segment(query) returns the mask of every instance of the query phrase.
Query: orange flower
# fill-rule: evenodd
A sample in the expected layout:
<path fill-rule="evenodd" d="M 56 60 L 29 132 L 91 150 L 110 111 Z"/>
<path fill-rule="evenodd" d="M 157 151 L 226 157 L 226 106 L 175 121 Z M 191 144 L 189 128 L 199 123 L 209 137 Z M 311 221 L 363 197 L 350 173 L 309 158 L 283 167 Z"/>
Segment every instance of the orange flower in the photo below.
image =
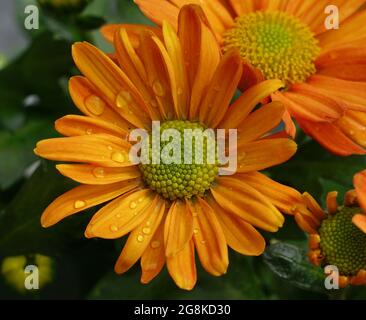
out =
<path fill-rule="evenodd" d="M 327 212 L 323 210 L 310 194 L 304 192 L 303 197 L 308 208 L 299 207 L 295 212 L 295 219 L 298 224 L 305 232 L 309 234 L 309 259 L 314 265 L 323 266 L 332 265 L 337 267 L 339 271 L 339 283 L 340 287 L 345 287 L 348 285 L 366 285 L 366 218 L 365 211 L 360 207 L 362 199 L 358 197 L 359 190 L 351 190 L 346 193 L 344 200 L 344 205 L 339 206 L 337 202 L 337 197 L 338 193 L 335 191 L 328 193 L 326 201 L 327 207 Z M 356 188 L 360 187 L 359 181 L 357 181 Z M 355 181 L 361 177 L 356 175 Z"/>
<path fill-rule="evenodd" d="M 166 0 L 134 0 L 146 16 L 159 25 L 165 20 L 177 28 L 179 8 L 190 3 L 200 4 L 224 52 L 233 47 L 240 50 L 241 55 L 245 62 L 246 77 L 241 82 L 240 88 L 244 89 L 263 79 L 280 79 L 286 83 L 286 88 L 271 95 L 272 99 L 283 102 L 287 110 L 284 116 L 288 133 L 294 137 L 296 129 L 291 117 L 295 118 L 304 131 L 333 153 L 344 156 L 355 154 L 365 154 L 366 139 L 366 26 L 364 22 L 366 18 L 366 9 L 359 10 L 366 0 L 340 0 Z M 340 26 L 338 30 L 327 30 L 325 24 L 327 16 L 324 12 L 328 5 L 338 6 L 339 12 Z M 103 32 L 107 38 L 111 39 L 111 32 L 117 25 L 103 27 Z"/>
<path fill-rule="evenodd" d="M 114 38 L 115 53 L 109 57 L 89 43 L 76 43 L 72 50 L 74 61 L 84 76 L 76 76 L 70 79 L 70 92 L 73 100 L 84 116 L 70 115 L 56 121 L 56 129 L 66 137 L 40 141 L 35 150 L 36 154 L 47 159 L 81 164 L 60 164 L 56 167 L 62 174 L 82 184 L 56 199 L 43 213 L 41 221 L 44 227 L 48 227 L 73 214 L 111 200 L 93 216 L 85 232 L 85 236 L 114 239 L 130 234 L 115 267 L 115 272 L 120 273 L 127 271 L 141 258 L 141 282 L 148 283 L 157 275 L 166 263 L 169 273 L 179 287 L 188 290 L 193 288 L 196 282 L 195 251 L 205 270 L 215 276 L 225 274 L 228 266 L 228 246 L 245 255 L 260 255 L 265 247 L 265 240 L 255 228 L 273 232 L 283 225 L 284 218 L 281 212 L 291 214 L 294 207 L 301 204 L 302 198 L 298 192 L 274 181 L 257 171 L 285 162 L 296 152 L 296 145 L 292 140 L 268 134 L 280 122 L 284 112 L 282 104 L 276 101 L 253 111 L 260 101 L 283 85 L 279 80 L 264 81 L 247 90 L 233 105 L 229 106 L 242 74 L 242 63 L 238 51 L 229 51 L 222 58 L 219 46 L 200 9 L 189 5 L 180 12 L 178 35 L 168 23 L 163 24 L 162 32 L 149 27 L 136 29 L 116 28 Z M 131 145 L 128 138 L 132 129 L 144 128 L 151 132 L 153 119 L 162 121 L 161 128 L 181 130 L 192 127 L 200 131 L 206 128 L 238 129 L 237 151 L 238 169 L 232 176 L 218 176 L 219 165 L 206 162 L 187 164 L 134 164 L 130 160 Z"/>

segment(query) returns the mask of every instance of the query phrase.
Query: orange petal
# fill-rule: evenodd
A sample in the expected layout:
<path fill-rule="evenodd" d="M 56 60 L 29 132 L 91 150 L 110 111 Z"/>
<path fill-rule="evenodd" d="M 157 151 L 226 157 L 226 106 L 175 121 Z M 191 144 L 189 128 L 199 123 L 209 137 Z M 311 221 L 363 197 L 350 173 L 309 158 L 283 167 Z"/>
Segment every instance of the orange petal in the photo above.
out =
<path fill-rule="evenodd" d="M 118 126 L 100 119 L 96 118 L 89 117 L 76 115 L 68 115 L 58 119 L 55 123 L 55 127 L 58 132 L 65 136 L 77 136 L 95 134 L 107 134 L 115 136 L 118 138 L 125 139 L 129 132 L 125 130 Z"/>
<path fill-rule="evenodd" d="M 310 211 L 317 219 L 321 220 L 325 218 L 325 213 L 320 206 L 316 201 L 309 193 L 305 192 L 302 196 L 307 207 Z"/>
<path fill-rule="evenodd" d="M 127 130 L 132 126 L 108 105 L 100 96 L 96 91 L 93 86 L 87 78 L 80 76 L 75 76 L 70 78 L 69 85 L 69 91 L 72 99 L 75 104 L 82 113 L 89 116 L 93 118 L 101 119 L 109 123 L 117 125 L 125 130 Z"/>
<path fill-rule="evenodd" d="M 129 122 L 139 128 L 149 128 L 151 125 L 151 119 L 147 115 L 147 109 L 143 99 L 137 89 L 133 84 L 117 65 L 100 50 L 89 43 L 84 42 L 74 44 L 72 48 L 72 53 L 75 63 L 79 69 L 90 81 L 97 89 L 103 97 L 113 109 Z"/>
<path fill-rule="evenodd" d="M 261 137 L 277 126 L 281 121 L 283 115 L 285 111 L 283 104 L 279 102 L 272 102 L 267 105 L 263 106 L 251 114 L 242 122 L 238 128 L 238 145 L 240 145 L 257 139 Z"/>
<path fill-rule="evenodd" d="M 218 178 L 217 185 L 211 188 L 212 195 L 220 206 L 225 210 L 240 217 L 249 223 L 266 231 L 275 232 L 283 225 L 284 218 L 280 212 L 271 204 L 269 200 L 256 190 L 239 179 L 237 175 L 232 177 Z"/>
<path fill-rule="evenodd" d="M 141 54 L 148 76 L 148 82 L 154 93 L 156 99 L 159 105 L 161 117 L 164 119 L 172 119 L 178 113 L 177 106 L 177 85 L 173 65 L 168 53 L 161 40 L 149 33 L 145 33 L 142 35 Z"/>
<path fill-rule="evenodd" d="M 364 214 L 357 214 L 353 216 L 352 221 L 362 232 L 366 233 L 366 215 Z"/>
<path fill-rule="evenodd" d="M 292 119 L 291 114 L 286 110 L 284 113 L 283 118 L 284 119 L 282 119 L 285 125 L 285 131 L 288 136 L 294 139 L 295 138 L 297 129 L 295 124 L 293 120 Z"/>
<path fill-rule="evenodd" d="M 331 122 L 340 118 L 345 112 L 346 108 L 346 104 L 341 101 L 332 98 L 325 93 L 319 90 L 315 87 L 310 86 L 306 84 L 299 85 L 293 85 L 290 92 L 282 93 L 278 93 L 274 95 L 274 99 L 282 102 L 293 116 L 303 118 L 310 121 L 327 122 Z"/>
<path fill-rule="evenodd" d="M 185 203 L 181 201 L 175 201 L 170 208 L 165 222 L 164 236 L 164 240 L 166 252 L 166 257 L 172 256 L 176 254 L 182 250 L 190 240 L 193 234 L 193 221 L 192 216 L 187 207 Z"/>
<path fill-rule="evenodd" d="M 244 1 L 230 0 L 229 1 L 237 16 L 240 16 L 244 14 L 250 13 L 255 11 L 255 1 L 251 0 Z"/>
<path fill-rule="evenodd" d="M 338 205 L 337 200 L 338 192 L 336 191 L 332 191 L 327 194 L 326 200 L 327 208 L 329 213 L 332 214 L 336 213 L 338 210 Z"/>
<path fill-rule="evenodd" d="M 364 170 L 354 175 L 353 182 L 356 192 L 358 200 L 359 203 L 365 212 L 366 212 L 366 170 Z"/>
<path fill-rule="evenodd" d="M 242 91 L 240 92 L 244 92 L 251 87 L 263 81 L 265 81 L 265 78 L 261 71 L 257 68 L 253 66 L 250 62 L 245 59 L 242 59 L 243 69 L 242 77 L 238 86 L 238 88 Z"/>
<path fill-rule="evenodd" d="M 89 163 L 107 167 L 121 167 L 134 165 L 129 160 L 129 156 L 130 144 L 123 140 L 110 135 L 98 134 L 73 137 L 48 139 L 38 142 L 35 151 L 37 155 L 50 160 Z"/>
<path fill-rule="evenodd" d="M 143 253 L 141 259 L 141 283 L 146 284 L 148 283 L 158 275 L 162 269 L 165 263 L 164 233 L 164 221 L 162 221 L 159 227 L 152 238 L 150 244 Z"/>
<path fill-rule="evenodd" d="M 189 90 L 187 74 L 183 57 L 182 47 L 176 32 L 171 25 L 165 22 L 163 25 L 163 32 L 165 45 L 173 66 L 175 76 L 177 93 L 172 97 L 178 100 L 174 102 L 177 106 L 178 118 L 183 119 L 187 119 L 188 115 L 189 99 Z"/>
<path fill-rule="evenodd" d="M 297 147 L 296 143 L 292 140 L 288 139 L 266 139 L 247 143 L 242 145 L 238 147 L 238 166 L 237 173 L 243 173 L 253 171 L 262 170 L 285 162 L 288 160 L 296 153 Z"/>
<path fill-rule="evenodd" d="M 209 84 L 220 61 L 220 49 L 216 39 L 209 26 L 209 24 L 201 8 L 195 5 L 190 5 L 182 8 L 179 15 L 179 26 L 178 33 L 182 46 L 185 64 L 187 66 L 188 78 L 191 90 L 191 99 L 189 116 L 191 120 L 198 120 L 198 115 L 199 107 L 202 98 L 206 93 Z"/>
<path fill-rule="evenodd" d="M 353 189 L 346 192 L 344 198 L 344 202 L 345 206 L 351 207 L 356 206 L 358 206 L 358 201 L 357 197 L 356 190 Z"/>
<path fill-rule="evenodd" d="M 263 253 L 265 246 L 265 241 L 261 234 L 250 224 L 246 222 L 242 219 L 235 215 L 229 213 L 225 211 L 216 202 L 210 194 L 207 199 L 209 204 L 213 209 L 224 233 L 227 243 L 232 249 L 244 255 L 253 256 L 257 256 Z"/>
<path fill-rule="evenodd" d="M 196 202 L 191 201 L 187 203 L 193 216 L 194 240 L 196 249 L 201 263 L 204 269 L 209 273 L 215 276 L 219 276 L 226 273 L 229 262 L 228 257 L 228 253 L 225 236 L 218 220 L 212 208 L 203 199 L 199 198 Z"/>
<path fill-rule="evenodd" d="M 148 87 L 148 78 L 146 69 L 141 57 L 139 55 L 133 46 L 127 33 L 126 29 L 122 28 L 116 31 L 114 39 L 114 44 L 116 51 L 119 64 L 123 70 L 139 91 L 143 98 L 145 102 L 146 109 L 152 120 L 159 120 L 160 116 L 158 110 L 154 107 L 157 103 L 152 89 Z"/>
<path fill-rule="evenodd" d="M 88 238 L 95 237 L 107 239 L 117 239 L 128 233 L 142 223 L 151 211 L 157 204 L 159 197 L 155 193 L 148 189 L 145 189 L 132 192 L 116 199 L 105 206 L 97 212 L 89 223 L 85 232 L 85 234 Z"/>
<path fill-rule="evenodd" d="M 292 188 L 285 185 L 281 184 L 258 172 L 251 172 L 249 173 L 241 174 L 242 180 L 244 181 L 259 192 L 268 199 L 275 206 L 282 212 L 289 214 L 293 214 L 293 210 L 295 206 L 302 205 L 303 203 L 301 194 L 296 190 Z"/>
<path fill-rule="evenodd" d="M 316 75 L 308 79 L 308 83 L 314 87 L 316 87 L 324 92 L 328 93 L 328 96 L 341 99 L 343 103 L 347 105 L 348 109 L 362 111 L 366 112 L 365 105 L 366 107 L 366 83 L 363 82 L 349 81 L 324 76 L 320 75 Z"/>
<path fill-rule="evenodd" d="M 355 154 L 365 154 L 366 150 L 362 148 L 355 143 L 350 139 L 335 125 L 331 123 L 326 123 L 324 122 L 320 123 L 307 121 L 299 118 L 298 117 L 297 121 L 306 134 L 310 135 L 312 137 L 316 140 L 324 147 L 331 152 L 338 155 L 343 156 L 347 156 Z"/>
<path fill-rule="evenodd" d="M 95 186 L 85 185 L 79 186 L 65 193 L 54 200 L 44 211 L 41 218 L 41 223 L 43 227 L 50 227 L 66 217 L 115 198 L 137 187 L 141 181 L 137 180 L 133 180 L 131 181 L 127 181 L 101 186 Z"/>
<path fill-rule="evenodd" d="M 339 119 L 336 123 L 345 135 L 352 140 L 358 144 L 364 147 L 366 146 L 366 113 L 364 112 L 355 111 L 349 110 L 343 117 Z"/>
<path fill-rule="evenodd" d="M 105 39 L 111 43 L 115 42 L 114 41 L 115 32 L 121 28 L 122 28 L 126 30 L 128 34 L 128 36 L 134 48 L 138 48 L 140 45 L 140 41 L 139 37 L 140 33 L 146 30 L 148 30 L 156 34 L 157 35 L 161 35 L 161 32 L 159 28 L 151 26 L 146 25 L 132 24 L 106 24 L 100 28 L 100 31 Z"/>
<path fill-rule="evenodd" d="M 118 168 L 109 168 L 99 167 L 94 165 L 74 164 L 61 164 L 56 166 L 57 170 L 62 174 L 67 177 L 72 179 L 80 183 L 86 184 L 97 185 L 103 185 L 136 178 L 141 176 L 141 174 L 137 166 L 126 167 Z"/>
<path fill-rule="evenodd" d="M 195 263 L 193 239 L 188 242 L 180 252 L 173 256 L 167 258 L 167 267 L 170 275 L 178 287 L 185 290 L 192 290 L 196 283 L 197 279 L 196 267 Z"/>
<path fill-rule="evenodd" d="M 177 6 L 174 5 L 168 1 L 154 0 L 133 0 L 139 7 L 142 12 L 152 21 L 158 25 L 161 25 L 164 20 L 168 21 L 176 30 L 177 28 L 177 23 L 179 10 Z"/>
<path fill-rule="evenodd" d="M 283 87 L 283 83 L 279 80 L 267 80 L 250 88 L 241 95 L 234 103 L 229 109 L 222 122 L 220 123 L 219 128 L 223 128 L 228 129 L 233 128 L 237 128 L 239 125 L 248 115 L 255 107 L 259 103 L 274 92 Z"/>
<path fill-rule="evenodd" d="M 217 68 L 209 86 L 205 97 L 204 97 L 199 110 L 199 118 L 200 122 L 205 124 L 211 128 L 215 128 L 224 117 L 237 88 L 238 84 L 242 74 L 242 63 L 240 55 L 238 51 L 234 50 L 225 54 Z"/>
<path fill-rule="evenodd" d="M 136 228 L 131 232 L 115 265 L 115 271 L 117 274 L 121 274 L 129 270 L 138 260 L 149 245 L 156 231 L 159 226 L 165 212 L 165 199 L 159 198 L 154 206 L 147 209 L 147 215 L 144 221 Z"/>
<path fill-rule="evenodd" d="M 364 22 L 366 18 L 366 10 L 362 10 L 355 14 L 346 21 L 343 22 L 341 26 L 338 30 L 332 30 L 325 32 L 318 36 L 319 43 L 322 48 L 327 49 L 339 46 L 346 43 L 364 38 L 366 27 Z"/>
<path fill-rule="evenodd" d="M 309 234 L 317 234 L 316 228 L 301 214 L 300 213 L 296 213 L 294 217 L 295 217 L 296 222 L 302 230 Z"/>

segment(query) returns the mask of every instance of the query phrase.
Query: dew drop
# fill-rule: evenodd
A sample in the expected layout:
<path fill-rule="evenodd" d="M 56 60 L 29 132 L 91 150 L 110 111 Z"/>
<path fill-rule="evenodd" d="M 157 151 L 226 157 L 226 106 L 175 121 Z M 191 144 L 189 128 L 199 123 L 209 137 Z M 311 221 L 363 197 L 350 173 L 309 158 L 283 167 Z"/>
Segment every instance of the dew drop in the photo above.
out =
<path fill-rule="evenodd" d="M 108 150 L 112 151 L 113 149 L 113 147 L 111 146 L 106 147 L 108 148 Z"/>
<path fill-rule="evenodd" d="M 116 104 L 118 108 L 127 108 L 130 104 L 132 100 L 130 93 L 126 91 L 121 91 L 117 96 L 116 100 Z"/>
<path fill-rule="evenodd" d="M 159 247 L 160 247 L 160 241 L 152 241 L 151 244 L 151 248 L 155 249 Z"/>
<path fill-rule="evenodd" d="M 125 160 L 125 156 L 120 152 L 114 152 L 111 157 L 113 161 L 120 163 L 123 163 Z"/>
<path fill-rule="evenodd" d="M 151 230 L 150 228 L 146 227 L 142 229 L 142 232 L 145 234 L 150 234 Z"/>
<path fill-rule="evenodd" d="M 135 209 L 137 207 L 137 203 L 133 201 L 129 203 L 131 204 L 128 206 L 132 209 Z"/>
<path fill-rule="evenodd" d="M 157 108 L 158 106 L 158 104 L 155 99 L 151 99 L 150 102 L 150 103 L 153 108 Z"/>
<path fill-rule="evenodd" d="M 86 206 L 86 202 L 81 200 L 76 200 L 74 203 L 74 208 L 77 209 L 81 208 Z"/>
<path fill-rule="evenodd" d="M 144 240 L 144 236 L 143 235 L 139 235 L 137 238 L 138 243 L 139 242 L 142 242 Z"/>
<path fill-rule="evenodd" d="M 86 130 L 86 134 L 89 135 L 91 135 L 93 132 L 93 130 L 89 128 L 89 129 Z"/>
<path fill-rule="evenodd" d="M 94 169 L 93 172 L 94 176 L 98 178 L 104 178 L 105 174 L 105 172 L 104 168 L 98 167 Z"/>
<path fill-rule="evenodd" d="M 138 201 L 139 203 L 143 202 L 143 198 L 139 198 Z"/>
<path fill-rule="evenodd" d="M 198 228 L 196 228 L 193 230 L 194 234 L 198 234 L 199 231 Z"/>
<path fill-rule="evenodd" d="M 146 224 L 148 226 L 150 226 L 151 222 L 150 224 L 150 221 L 147 221 Z"/>
<path fill-rule="evenodd" d="M 86 98 L 85 103 L 86 108 L 94 115 L 98 116 L 102 115 L 105 109 L 105 102 L 95 95 L 90 95 L 90 96 Z"/>
<path fill-rule="evenodd" d="M 160 96 L 164 96 L 165 92 L 165 91 L 160 81 L 156 80 L 153 84 L 153 90 L 156 95 L 162 97 Z"/>
<path fill-rule="evenodd" d="M 118 231 L 118 227 L 115 225 L 111 225 L 110 228 L 111 231 L 114 232 Z"/>

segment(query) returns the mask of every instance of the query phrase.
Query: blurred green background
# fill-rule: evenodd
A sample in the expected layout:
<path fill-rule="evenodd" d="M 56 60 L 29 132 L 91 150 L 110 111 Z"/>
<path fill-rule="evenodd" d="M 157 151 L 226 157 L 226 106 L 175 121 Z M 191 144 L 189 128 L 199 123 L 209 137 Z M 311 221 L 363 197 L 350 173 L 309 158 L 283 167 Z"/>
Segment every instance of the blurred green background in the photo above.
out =
<path fill-rule="evenodd" d="M 105 22 L 136 23 L 148 23 L 131 0 L 90 0 L 86 7 L 79 12 L 67 10 L 55 11 L 49 8 L 40 8 L 40 22 L 38 30 L 25 30 L 25 6 L 38 3 L 30 0 L 1 0 L 0 21 L 0 299 L 57 299 L 61 298 L 78 299 L 312 299 L 366 299 L 366 288 L 353 288 L 333 293 L 324 290 L 322 270 L 310 266 L 305 255 L 306 237 L 296 226 L 292 218 L 288 218 L 284 228 L 278 234 L 265 234 L 269 247 L 262 257 L 247 257 L 231 252 L 228 274 L 219 278 L 212 277 L 199 268 L 198 286 L 190 293 L 177 289 L 165 270 L 150 285 L 140 285 L 139 280 L 140 271 L 138 264 L 124 276 L 116 276 L 113 271 L 114 263 L 122 247 L 124 239 L 114 241 L 83 238 L 83 233 L 88 220 L 97 208 L 71 217 L 49 229 L 42 229 L 40 225 L 40 214 L 54 198 L 72 187 L 74 183 L 56 173 L 51 162 L 37 160 L 32 151 L 38 139 L 57 136 L 52 126 L 57 118 L 68 113 L 78 113 L 67 92 L 67 84 L 69 76 L 79 73 L 72 64 L 70 48 L 73 42 L 81 40 L 91 41 L 108 52 L 112 48 L 99 36 L 98 27 Z M 364 157 L 339 158 L 329 154 L 300 132 L 298 136 L 299 152 L 291 161 L 268 172 L 275 179 L 304 191 L 308 191 L 324 204 L 325 195 L 328 191 L 339 190 L 341 198 L 347 189 L 352 188 L 352 175 L 366 166 Z M 24 290 L 24 267 L 29 264 L 38 264 L 40 275 L 40 290 Z"/>

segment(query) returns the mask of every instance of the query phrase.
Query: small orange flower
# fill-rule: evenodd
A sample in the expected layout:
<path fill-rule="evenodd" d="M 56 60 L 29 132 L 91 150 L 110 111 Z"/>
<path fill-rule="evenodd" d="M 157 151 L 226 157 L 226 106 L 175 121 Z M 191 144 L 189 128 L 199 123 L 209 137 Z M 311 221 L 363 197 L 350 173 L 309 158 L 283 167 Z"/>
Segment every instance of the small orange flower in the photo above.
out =
<path fill-rule="evenodd" d="M 292 140 L 267 133 L 279 124 L 284 112 L 283 104 L 274 102 L 255 110 L 260 101 L 283 85 L 279 80 L 264 81 L 249 89 L 230 106 L 231 101 L 242 75 L 242 61 L 237 51 L 230 51 L 221 57 L 220 48 L 199 7 L 187 6 L 180 13 L 178 35 L 168 23 L 164 23 L 162 31 L 147 27 L 129 29 L 123 27 L 115 29 L 114 40 L 115 53 L 108 56 L 89 43 L 76 43 L 72 50 L 74 61 L 84 76 L 76 76 L 70 79 L 70 93 L 76 105 L 84 115 L 68 115 L 56 121 L 56 130 L 66 137 L 40 141 L 35 150 L 36 154 L 47 159 L 72 163 L 56 165 L 61 174 L 83 184 L 57 198 L 43 213 L 41 220 L 43 226 L 48 227 L 71 215 L 91 207 L 110 201 L 93 216 L 85 232 L 86 237 L 114 239 L 130 234 L 115 267 L 117 273 L 127 272 L 140 258 L 142 271 L 141 282 L 148 283 L 157 275 L 166 263 L 169 273 L 179 287 L 188 290 L 193 288 L 196 282 L 195 251 L 205 270 L 215 276 L 225 274 L 228 267 L 228 246 L 245 255 L 259 255 L 264 251 L 265 241 L 256 228 L 273 232 L 283 225 L 284 218 L 281 212 L 290 214 L 302 201 L 301 195 L 291 188 L 277 183 L 258 171 L 287 161 L 296 152 L 296 145 Z M 161 121 L 161 128 L 182 130 L 190 127 L 201 131 L 205 128 L 238 129 L 237 149 L 238 171 L 232 176 L 218 176 L 219 165 L 206 163 L 178 164 L 135 164 L 130 161 L 130 132 L 137 127 L 152 131 L 152 121 Z"/>
<path fill-rule="evenodd" d="M 178 12 L 181 7 L 190 3 L 200 4 L 224 51 L 233 48 L 237 48 L 245 62 L 246 77 L 241 82 L 242 90 L 264 79 L 280 79 L 286 83 L 286 88 L 271 95 L 272 99 L 283 102 L 287 110 L 284 116 L 288 133 L 294 137 L 296 129 L 291 117 L 295 118 L 304 131 L 333 153 L 344 156 L 354 154 L 366 154 L 366 46 L 366 9 L 359 10 L 366 1 L 362 0 L 345 1 L 341 0 L 176 0 L 134 0 L 146 16 L 159 25 L 165 20 L 177 28 L 178 22 Z M 339 10 L 340 27 L 336 30 L 325 28 L 326 17 L 325 10 L 328 5 L 336 6 Z M 115 25 L 103 27 L 104 35 L 110 39 Z"/>
<path fill-rule="evenodd" d="M 339 206 L 337 202 L 337 193 L 335 191 L 328 193 L 326 201 L 327 205 L 327 212 L 323 210 L 310 194 L 304 193 L 303 198 L 308 208 L 299 207 L 295 212 L 295 219 L 298 224 L 305 232 L 309 234 L 309 259 L 314 265 L 321 266 L 333 265 L 337 267 L 340 275 L 339 280 L 340 287 L 345 287 L 348 285 L 366 285 L 366 235 L 365 212 L 360 206 L 360 201 L 355 190 L 351 190 L 346 193 L 344 200 L 344 205 Z"/>

